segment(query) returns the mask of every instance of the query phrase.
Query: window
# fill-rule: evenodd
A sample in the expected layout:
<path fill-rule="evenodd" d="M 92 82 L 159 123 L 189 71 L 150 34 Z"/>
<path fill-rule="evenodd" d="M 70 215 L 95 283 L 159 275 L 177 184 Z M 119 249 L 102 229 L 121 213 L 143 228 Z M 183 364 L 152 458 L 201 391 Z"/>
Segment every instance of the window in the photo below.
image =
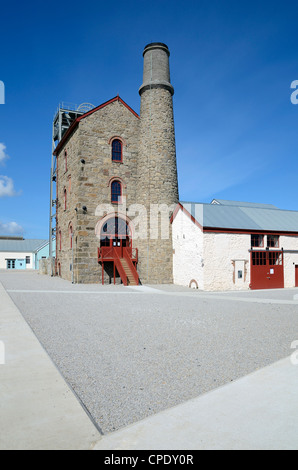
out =
<path fill-rule="evenodd" d="M 122 195 L 122 187 L 120 182 L 118 181 L 113 181 L 111 185 L 111 202 L 114 203 L 121 203 Z"/>
<path fill-rule="evenodd" d="M 72 250 L 73 244 L 73 228 L 71 223 L 69 226 L 69 231 L 70 243 L 70 247 Z"/>
<path fill-rule="evenodd" d="M 254 266 L 266 266 L 266 251 L 261 252 L 257 252 L 256 251 L 252 252 L 252 261 Z"/>
<path fill-rule="evenodd" d="M 30 264 L 31 262 L 31 257 L 30 256 L 26 256 L 26 264 Z"/>
<path fill-rule="evenodd" d="M 107 220 L 107 222 L 102 226 L 100 236 L 101 242 L 101 246 L 110 246 L 110 241 L 122 240 L 122 243 L 127 240 L 127 246 L 129 246 L 129 241 L 131 234 L 130 228 L 125 219 L 117 217 L 112 217 Z"/>
<path fill-rule="evenodd" d="M 64 210 L 67 210 L 67 191 L 65 187 L 64 190 Z"/>
<path fill-rule="evenodd" d="M 61 252 L 62 248 L 62 234 L 60 229 L 59 231 L 59 249 Z"/>
<path fill-rule="evenodd" d="M 283 258 L 282 253 L 278 252 L 269 251 L 268 253 L 269 257 L 269 265 L 272 266 L 282 266 L 283 264 Z"/>
<path fill-rule="evenodd" d="M 264 235 L 256 234 L 252 234 L 251 237 L 251 247 L 264 247 Z"/>
<path fill-rule="evenodd" d="M 275 235 L 268 235 L 267 238 L 267 246 L 269 247 L 278 248 L 279 246 L 279 236 Z"/>
<path fill-rule="evenodd" d="M 67 150 L 65 150 L 64 155 L 65 167 L 65 171 L 66 173 L 68 169 L 67 164 Z"/>
<path fill-rule="evenodd" d="M 112 143 L 112 161 L 117 162 L 122 162 L 122 143 L 119 139 L 115 139 Z"/>
<path fill-rule="evenodd" d="M 15 264 L 16 260 L 14 259 L 9 259 L 11 260 L 7 260 L 7 269 L 15 269 Z"/>

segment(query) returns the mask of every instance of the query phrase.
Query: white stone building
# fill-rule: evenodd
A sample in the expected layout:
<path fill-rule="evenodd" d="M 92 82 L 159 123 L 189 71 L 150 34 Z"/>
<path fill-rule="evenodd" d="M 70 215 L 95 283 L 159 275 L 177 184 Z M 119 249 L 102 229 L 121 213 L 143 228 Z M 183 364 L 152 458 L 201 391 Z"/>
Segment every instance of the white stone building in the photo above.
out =
<path fill-rule="evenodd" d="M 282 210 L 270 205 L 217 200 L 213 200 L 211 204 L 204 204 L 180 202 L 177 206 L 172 218 L 173 240 L 173 267 L 174 283 L 179 285 L 188 286 L 208 291 L 241 290 L 256 289 L 287 288 L 298 287 L 298 212 Z"/>

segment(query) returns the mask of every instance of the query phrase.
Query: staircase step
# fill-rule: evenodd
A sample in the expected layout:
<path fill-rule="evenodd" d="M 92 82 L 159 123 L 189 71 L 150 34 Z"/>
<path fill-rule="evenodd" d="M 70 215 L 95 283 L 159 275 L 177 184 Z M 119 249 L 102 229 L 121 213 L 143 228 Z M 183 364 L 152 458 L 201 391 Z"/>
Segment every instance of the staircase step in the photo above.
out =
<path fill-rule="evenodd" d="M 128 284 L 133 286 L 137 286 L 138 284 L 135 280 L 134 275 L 126 259 L 124 258 L 119 258 L 122 265 L 122 267 L 128 280 Z M 135 267 L 134 268 L 135 270 Z"/>

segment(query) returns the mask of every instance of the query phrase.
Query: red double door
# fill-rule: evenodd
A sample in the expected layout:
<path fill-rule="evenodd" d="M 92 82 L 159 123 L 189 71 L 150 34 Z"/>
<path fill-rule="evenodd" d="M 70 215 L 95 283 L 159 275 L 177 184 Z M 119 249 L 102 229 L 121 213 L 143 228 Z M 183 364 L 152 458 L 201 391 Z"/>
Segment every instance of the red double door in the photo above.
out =
<path fill-rule="evenodd" d="M 298 265 L 295 265 L 295 287 L 298 287 Z"/>
<path fill-rule="evenodd" d="M 267 289 L 284 288 L 284 272 L 283 251 L 271 251 L 268 250 L 264 251 L 253 251 L 251 254 L 251 290 L 263 289 Z M 296 271 L 296 277 L 297 275 L 297 269 Z"/>

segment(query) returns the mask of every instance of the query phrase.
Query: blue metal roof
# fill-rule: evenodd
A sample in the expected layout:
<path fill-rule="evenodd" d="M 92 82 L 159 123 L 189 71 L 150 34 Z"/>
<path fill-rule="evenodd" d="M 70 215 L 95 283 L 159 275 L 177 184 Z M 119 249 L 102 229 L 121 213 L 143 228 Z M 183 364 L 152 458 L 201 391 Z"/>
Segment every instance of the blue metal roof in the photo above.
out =
<path fill-rule="evenodd" d="M 37 252 L 37 251 L 48 243 L 48 240 L 34 239 L 25 240 L 3 239 L 4 240 L 0 240 L 0 252 L 11 252 L 22 253 L 20 252 L 27 253 L 33 253 Z"/>
<path fill-rule="evenodd" d="M 281 210 L 274 207 L 253 206 L 249 205 L 248 206 L 236 205 L 243 203 L 238 203 L 226 205 L 222 204 L 209 204 L 185 202 L 179 202 L 196 220 L 202 227 L 206 228 L 233 229 L 255 231 L 293 232 L 298 232 L 298 211 L 293 211 Z"/>

